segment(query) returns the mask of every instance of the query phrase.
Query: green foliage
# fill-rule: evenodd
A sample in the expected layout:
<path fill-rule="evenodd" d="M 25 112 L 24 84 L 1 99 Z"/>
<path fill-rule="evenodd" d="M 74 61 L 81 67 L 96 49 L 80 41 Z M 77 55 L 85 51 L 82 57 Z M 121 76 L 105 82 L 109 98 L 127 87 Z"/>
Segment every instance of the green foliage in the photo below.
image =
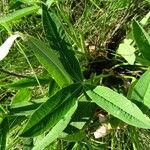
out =
<path fill-rule="evenodd" d="M 150 49 L 149 51 L 150 47 L 150 37 L 138 22 L 134 20 L 133 23 L 133 32 L 136 43 L 140 51 L 144 57 L 145 59 L 150 60 Z"/>
<path fill-rule="evenodd" d="M 34 52 L 39 61 L 52 76 L 56 81 L 60 87 L 64 87 L 66 85 L 70 84 L 72 82 L 68 74 L 65 70 L 62 64 L 59 59 L 59 55 L 50 48 L 43 42 L 33 37 L 29 36 L 27 36 L 26 39 L 27 40 L 26 42 L 29 46 Z"/>
<path fill-rule="evenodd" d="M 53 127 L 69 110 L 74 105 L 77 98 L 81 92 L 81 86 L 77 84 L 73 85 L 71 85 L 59 91 L 44 103 L 36 110 L 30 118 L 22 132 L 21 136 L 34 136 L 39 134 L 42 133 L 48 129 Z"/>
<path fill-rule="evenodd" d="M 34 150 L 42 150 L 47 146 L 50 144 L 59 137 L 64 129 L 66 128 L 70 121 L 72 116 L 76 110 L 77 108 L 77 102 L 75 102 L 71 107 L 70 105 L 68 110 L 63 117 L 47 134 L 42 141 L 39 141 L 41 142 L 32 149 Z"/>
<path fill-rule="evenodd" d="M 0 125 L 0 150 L 5 150 L 6 149 L 6 145 L 7 135 L 9 131 L 9 127 L 8 120 L 9 119 L 5 118 Z"/>
<path fill-rule="evenodd" d="M 76 81 L 82 81 L 82 76 L 79 64 L 76 58 L 75 59 L 75 55 L 74 51 L 73 51 L 68 39 L 67 38 L 65 34 L 63 25 L 55 13 L 55 11 L 49 12 L 48 11 L 46 7 L 46 6 L 43 5 L 43 24 L 46 36 L 49 41 L 51 48 L 59 52 L 60 56 L 60 58 L 59 58 L 67 72 L 71 75 L 72 79 Z"/>
<path fill-rule="evenodd" d="M 19 90 L 15 96 L 12 101 L 11 106 L 18 104 L 18 103 L 27 102 L 31 99 L 32 95 L 31 96 L 31 91 L 28 89 L 22 89 L 20 90 Z"/>
<path fill-rule="evenodd" d="M 60 1 L 54 0 L 50 1 L 26 0 L 18 0 L 20 4 L 14 12 L 0 18 L 0 24 L 5 27 L 9 34 L 13 34 L 9 28 L 10 27 L 15 31 L 17 27 L 15 25 L 16 21 L 28 15 L 34 20 L 33 27 L 38 21 L 40 30 L 33 34 L 30 30 L 26 31 L 22 34 L 22 40 L 16 42 L 13 48 L 20 52 L 26 59 L 30 67 L 27 66 L 16 71 L 15 69 L 11 72 L 1 69 L 0 78 L 0 92 L 2 98 L 0 108 L 0 150 L 23 148 L 27 148 L 35 150 L 52 149 L 68 150 L 83 149 L 104 149 L 109 146 L 112 149 L 136 149 L 140 150 L 136 128 L 146 129 L 150 129 L 150 122 L 149 113 L 150 104 L 149 100 L 150 94 L 150 71 L 148 68 L 150 64 L 150 39 L 148 34 L 145 29 L 148 24 L 149 13 L 146 12 L 146 18 L 140 22 L 144 27 L 134 20 L 132 25 L 133 35 L 128 34 L 123 41 L 118 42 L 117 38 L 123 39 L 121 30 L 125 30 L 124 25 L 130 22 L 130 18 L 134 14 L 130 14 L 133 6 L 136 6 L 137 2 L 129 0 L 117 0 L 115 4 L 114 1 L 95 1 L 91 0 L 87 2 L 81 0 L 80 2 Z M 11 65 L 11 61 L 6 63 L 7 59 L 4 59 L 0 67 L 4 68 Z M 113 44 L 120 43 L 114 49 L 109 49 L 109 45 Z M 43 10 L 37 15 L 31 15 L 39 10 Z M 17 2 L 11 0 L 10 6 L 13 2 L 15 8 Z M 33 62 L 37 60 L 40 61 L 34 67 Z M 109 57 L 110 51 L 114 52 L 112 58 Z M 97 140 L 95 134 L 99 134 L 100 140 Z M 98 38 L 102 42 L 97 45 L 95 41 L 99 42 Z M 22 59 L 18 64 L 25 64 Z M 118 146 L 117 141 L 124 141 Z M 9 56 L 14 56 L 15 50 Z M 40 6 L 34 5 L 41 2 Z M 136 132 L 130 132 L 132 128 Z M 121 60 L 120 55 L 125 59 Z M 30 25 L 30 21 L 25 23 Z M 114 22 L 114 28 L 111 28 Z M 87 76 L 84 74 L 87 70 Z M 29 140 L 29 146 L 26 145 Z M 139 80 L 135 79 L 140 76 Z M 71 9 L 71 13 L 67 14 Z M 22 20 L 21 25 L 25 21 Z M 103 132 L 100 128 L 104 128 Z M 146 108 L 144 112 L 143 107 Z"/>
<path fill-rule="evenodd" d="M 7 88 L 12 88 L 17 89 L 29 87 L 36 86 L 38 86 L 38 84 L 36 80 L 37 79 L 30 77 L 32 78 L 28 77 L 30 78 L 19 79 L 21 80 L 15 81 L 11 83 L 4 82 L 0 83 L 0 87 Z M 38 79 L 41 85 L 48 84 L 50 82 L 50 78 L 42 78 L 40 79 L 41 78 Z"/>
<path fill-rule="evenodd" d="M 21 9 L 9 14 L 6 16 L 1 17 L 0 20 L 0 24 L 3 25 L 7 25 L 12 24 L 12 23 L 17 21 L 17 20 L 22 18 L 23 17 L 33 13 L 34 12 L 36 12 L 39 8 L 39 6 L 31 6 L 33 7 L 29 7 Z"/>
<path fill-rule="evenodd" d="M 149 102 L 150 94 L 150 70 L 147 70 L 141 77 L 138 81 L 134 87 L 131 95 L 131 99 L 134 100 L 138 101 L 144 104 L 145 105 L 149 108 L 150 108 L 150 100 Z"/>
<path fill-rule="evenodd" d="M 150 119 L 144 115 L 136 105 L 123 96 L 117 93 L 106 87 L 101 86 L 97 86 L 94 90 L 91 90 L 87 91 L 88 96 L 98 105 L 109 113 L 118 118 L 122 120 L 127 123 L 140 128 L 150 128 Z"/>

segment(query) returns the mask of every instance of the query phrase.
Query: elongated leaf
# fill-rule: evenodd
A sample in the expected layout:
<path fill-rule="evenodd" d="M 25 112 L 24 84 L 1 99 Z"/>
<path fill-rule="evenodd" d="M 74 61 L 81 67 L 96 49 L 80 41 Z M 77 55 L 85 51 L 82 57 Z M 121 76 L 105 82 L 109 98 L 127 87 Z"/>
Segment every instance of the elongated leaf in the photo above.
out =
<path fill-rule="evenodd" d="M 10 131 L 12 129 L 14 129 L 14 127 L 19 125 L 28 118 L 24 116 L 9 116 L 9 119 L 8 119 L 10 123 L 9 126 Z"/>
<path fill-rule="evenodd" d="M 0 83 L 0 87 L 8 88 L 12 88 L 17 89 L 29 87 L 36 86 L 38 86 L 38 84 L 35 78 L 24 78 L 26 79 L 21 79 L 17 81 L 15 81 L 11 83 Z M 50 78 L 42 78 L 40 79 L 41 78 L 38 79 L 41 85 L 48 84 L 50 82 Z"/>
<path fill-rule="evenodd" d="M 81 130 L 81 131 L 75 133 L 67 136 L 64 138 L 62 139 L 69 142 L 79 142 L 86 138 L 86 136 L 85 132 Z"/>
<path fill-rule="evenodd" d="M 7 139 L 6 141 L 8 132 L 9 129 L 9 126 L 7 118 L 6 117 L 0 125 L 0 150 L 5 150 L 6 146 L 6 145 Z"/>
<path fill-rule="evenodd" d="M 55 0 L 47 0 L 46 3 L 46 4 L 48 7 L 49 9 L 51 5 L 55 2 L 57 1 Z"/>
<path fill-rule="evenodd" d="M 50 98 L 46 97 L 44 97 L 44 98 L 32 100 L 32 102 L 24 102 L 18 103 L 14 105 L 11 105 L 10 109 L 8 106 L 9 109 L 9 113 L 10 112 L 9 114 L 12 116 L 26 116 L 30 115 L 43 103 Z"/>
<path fill-rule="evenodd" d="M 135 100 L 141 102 L 149 108 L 150 108 L 150 69 L 146 71 L 141 77 L 134 87 L 132 91 L 131 98 L 133 100 Z"/>
<path fill-rule="evenodd" d="M 5 117 L 5 115 L 8 113 L 6 111 L 0 103 L 0 125 L 1 123 Z"/>
<path fill-rule="evenodd" d="M 77 102 L 75 102 L 70 108 L 63 118 L 54 126 L 51 130 L 41 141 L 41 142 L 36 145 L 35 146 L 32 150 L 42 150 L 47 146 L 50 144 L 59 137 L 65 128 L 66 128 L 70 121 L 72 116 L 76 110 L 77 108 Z"/>
<path fill-rule="evenodd" d="M 32 94 L 30 90 L 26 88 L 24 89 L 19 90 L 15 96 L 12 101 L 11 106 L 22 102 L 28 102 L 31 98 L 32 95 L 30 94 Z"/>
<path fill-rule="evenodd" d="M 49 86 L 49 93 L 48 91 L 49 96 L 51 96 L 57 92 L 60 88 L 56 82 L 54 81 L 56 80 L 51 80 Z"/>
<path fill-rule="evenodd" d="M 33 6 L 31 7 L 23 8 L 19 10 L 14 11 L 14 12 L 9 14 L 6 16 L 2 16 L 0 19 L 0 24 L 2 25 L 3 24 L 7 24 L 17 20 L 23 17 L 33 13 L 34 12 L 36 12 L 39 8 L 39 6 Z"/>
<path fill-rule="evenodd" d="M 34 52 L 39 61 L 51 75 L 53 77 L 60 87 L 65 87 L 63 86 L 67 85 L 71 83 L 71 80 L 68 74 L 65 70 L 62 64 L 58 58 L 58 55 L 53 51 L 43 42 L 31 36 L 27 36 L 27 43 L 29 46 Z"/>
<path fill-rule="evenodd" d="M 76 59 L 74 51 L 73 51 L 71 46 L 68 43 L 69 40 L 67 38 L 65 34 L 63 26 L 61 22 L 55 13 L 56 12 L 48 12 L 46 6 L 43 6 L 43 24 L 46 36 L 49 41 L 51 48 L 59 52 L 60 56 L 60 60 L 66 70 L 71 76 L 73 80 L 78 81 L 82 81 L 82 75 L 78 60 Z"/>
<path fill-rule="evenodd" d="M 131 125 L 141 128 L 150 128 L 150 119 L 144 115 L 140 109 L 137 106 L 122 95 L 121 95 L 106 87 L 101 86 L 97 86 L 94 90 L 91 90 L 87 91 L 88 96 L 98 105 L 109 113 L 123 121 Z"/>
<path fill-rule="evenodd" d="M 133 34 L 137 45 L 139 49 L 144 57 L 145 58 L 148 60 L 150 60 L 150 37 L 138 22 L 134 20 L 133 23 Z"/>
<path fill-rule="evenodd" d="M 73 84 L 61 90 L 54 95 L 39 107 L 33 114 L 30 118 L 22 132 L 22 136 L 34 136 L 39 134 L 54 126 L 67 112 L 70 108 L 75 102 L 79 95 L 81 91 L 81 87 L 80 84 Z"/>

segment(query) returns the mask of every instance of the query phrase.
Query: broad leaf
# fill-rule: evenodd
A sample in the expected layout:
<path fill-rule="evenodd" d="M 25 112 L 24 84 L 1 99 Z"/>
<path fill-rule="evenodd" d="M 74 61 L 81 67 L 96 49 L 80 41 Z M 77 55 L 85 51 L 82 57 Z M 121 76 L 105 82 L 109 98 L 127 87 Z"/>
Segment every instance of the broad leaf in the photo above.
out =
<path fill-rule="evenodd" d="M 141 102 L 149 108 L 150 108 L 150 69 L 146 71 L 140 78 L 134 87 L 132 91 L 131 98 L 131 100 L 135 100 Z"/>
<path fill-rule="evenodd" d="M 44 5 L 43 8 L 43 24 L 46 36 L 49 41 L 51 48 L 59 52 L 60 56 L 60 60 L 67 72 L 71 75 L 73 80 L 78 81 L 82 81 L 82 75 L 78 60 L 76 59 L 74 51 L 73 52 L 71 45 L 70 47 L 69 41 L 66 36 L 65 33 L 63 26 L 61 22 L 54 11 L 52 11 L 48 12 L 46 7 Z"/>
<path fill-rule="evenodd" d="M 42 64 L 52 77 L 53 77 L 60 87 L 63 87 L 71 83 L 72 82 L 68 74 L 65 70 L 62 64 L 59 59 L 59 56 L 50 48 L 43 42 L 31 36 L 27 36 L 27 43 L 29 46 L 34 52 L 37 58 L 41 64 Z"/>
<path fill-rule="evenodd" d="M 150 37 L 138 22 L 134 20 L 133 23 L 133 34 L 137 45 L 139 49 L 144 57 L 145 58 L 148 60 L 150 60 Z"/>
<path fill-rule="evenodd" d="M 53 126 L 57 124 L 60 119 L 65 115 L 75 102 L 81 92 L 81 85 L 79 84 L 74 84 L 64 88 L 51 97 L 36 110 L 31 116 L 22 132 L 22 136 L 35 136 L 41 133 L 42 133 L 48 129 L 52 128 Z"/>
<path fill-rule="evenodd" d="M 136 58 L 135 55 L 135 49 L 131 44 L 133 40 L 129 39 L 125 39 L 123 42 L 123 43 L 120 44 L 118 49 L 117 52 L 119 54 L 123 57 L 124 57 L 127 62 L 132 65 L 134 64 Z"/>
<path fill-rule="evenodd" d="M 36 145 L 35 146 L 32 150 L 42 150 L 47 146 L 50 144 L 59 137 L 65 128 L 66 128 L 70 121 L 72 116 L 76 110 L 77 108 L 77 102 L 75 102 L 70 108 L 63 118 L 57 123 L 45 137 Z"/>
<path fill-rule="evenodd" d="M 122 95 L 121 95 L 106 87 L 101 86 L 97 86 L 95 89 L 87 91 L 87 95 L 99 106 L 105 110 L 109 113 L 123 121 L 131 125 L 141 128 L 145 128 L 149 129 L 150 127 L 150 119 L 145 115 L 142 112 L 137 106 Z"/>
<path fill-rule="evenodd" d="M 6 117 L 0 125 L 0 150 L 5 150 L 6 149 L 7 135 L 9 130 L 9 126 L 7 118 Z"/>
<path fill-rule="evenodd" d="M 32 7 L 23 8 L 19 10 L 14 11 L 14 12 L 9 14 L 5 16 L 2 16 L 0 19 L 0 23 L 1 25 L 6 24 L 12 23 L 13 22 L 23 17 L 33 13 L 34 12 L 36 12 L 39 8 L 39 6 L 30 6 Z"/>
<path fill-rule="evenodd" d="M 12 106 L 19 103 L 24 102 L 28 102 L 31 98 L 32 95 L 30 94 L 32 94 L 30 90 L 26 88 L 24 89 L 19 90 L 13 99 L 11 105 Z"/>

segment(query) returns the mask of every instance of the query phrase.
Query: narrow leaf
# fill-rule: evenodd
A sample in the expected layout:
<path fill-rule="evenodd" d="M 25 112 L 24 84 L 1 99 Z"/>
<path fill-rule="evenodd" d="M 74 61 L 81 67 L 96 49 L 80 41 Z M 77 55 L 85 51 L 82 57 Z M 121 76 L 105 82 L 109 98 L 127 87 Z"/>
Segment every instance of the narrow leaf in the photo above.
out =
<path fill-rule="evenodd" d="M 34 145 L 36 146 L 31 150 L 42 150 L 47 146 L 49 145 L 60 136 L 64 129 L 66 128 L 70 121 L 72 116 L 76 110 L 77 108 L 77 102 L 74 104 L 73 104 L 63 118 L 56 124 L 46 136 L 42 139 L 38 145 Z"/>
<path fill-rule="evenodd" d="M 73 84 L 59 91 L 44 103 L 35 111 L 28 121 L 25 127 L 22 132 L 22 136 L 35 136 L 45 131 L 50 128 L 51 128 L 66 114 L 69 109 L 75 102 L 79 95 L 81 91 L 81 86 L 78 84 Z"/>
<path fill-rule="evenodd" d="M 2 16 L 0 19 L 0 23 L 1 25 L 11 23 L 14 21 L 15 21 L 23 17 L 33 13 L 34 12 L 36 12 L 39 8 L 39 6 L 30 6 L 32 7 L 23 8 L 19 10 L 14 11 L 14 12 L 7 15 L 6 16 Z"/>
<path fill-rule="evenodd" d="M 105 110 L 109 113 L 123 121 L 131 125 L 141 128 L 150 128 L 150 119 L 145 115 L 142 112 L 137 106 L 122 95 L 121 95 L 106 87 L 101 86 L 97 86 L 94 90 L 91 90 L 87 91 L 88 96 L 99 106 Z"/>
<path fill-rule="evenodd" d="M 6 117 L 0 125 L 0 150 L 5 150 L 6 148 L 7 136 L 9 128 L 9 126 L 7 118 Z"/>
<path fill-rule="evenodd" d="M 140 51 L 144 57 L 145 58 L 148 60 L 150 60 L 150 37 L 138 22 L 134 20 L 133 23 L 133 34 L 137 45 Z"/>
<path fill-rule="evenodd" d="M 11 105 L 10 109 L 8 106 L 9 109 L 10 115 L 11 116 L 26 116 L 30 115 L 43 103 L 47 100 L 48 100 L 48 97 L 42 97 L 44 98 L 32 100 L 32 102 L 24 102 L 18 103 L 14 105 Z"/>
<path fill-rule="evenodd" d="M 32 94 L 30 90 L 26 88 L 24 89 L 19 90 L 13 99 L 11 105 L 12 106 L 19 103 L 24 102 L 28 102 L 31 98 L 32 95 L 30 94 Z"/>
<path fill-rule="evenodd" d="M 25 79 L 21 79 L 17 81 L 15 81 L 11 83 L 0 83 L 0 87 L 8 88 L 12 88 L 17 89 L 29 87 L 36 86 L 38 86 L 38 84 L 35 78 L 23 78 Z M 48 84 L 50 82 L 50 78 L 40 78 L 38 79 L 41 85 Z"/>
<path fill-rule="evenodd" d="M 60 20 L 57 16 L 55 12 L 53 11 L 48 12 L 48 11 L 46 7 L 47 6 L 43 6 L 43 24 L 46 36 L 49 41 L 51 48 L 59 52 L 60 56 L 60 60 L 66 70 L 71 76 L 73 80 L 78 81 L 82 81 L 82 75 L 79 63 L 75 56 L 75 54 L 73 50 L 71 49 L 73 49 L 69 43 L 69 41 L 66 36 L 65 33 L 65 31 L 63 25 Z"/>
<path fill-rule="evenodd" d="M 149 108 L 150 108 L 150 69 L 146 71 L 140 78 L 134 87 L 132 91 L 131 98 L 131 100 L 135 100 L 141 102 Z"/>
<path fill-rule="evenodd" d="M 71 80 L 69 76 L 65 70 L 62 64 L 59 59 L 58 55 L 53 51 L 43 42 L 31 36 L 27 36 L 27 43 L 29 46 L 34 52 L 36 56 L 39 61 L 51 75 L 53 77 L 60 87 L 65 87 L 63 86 L 67 85 L 71 83 Z"/>

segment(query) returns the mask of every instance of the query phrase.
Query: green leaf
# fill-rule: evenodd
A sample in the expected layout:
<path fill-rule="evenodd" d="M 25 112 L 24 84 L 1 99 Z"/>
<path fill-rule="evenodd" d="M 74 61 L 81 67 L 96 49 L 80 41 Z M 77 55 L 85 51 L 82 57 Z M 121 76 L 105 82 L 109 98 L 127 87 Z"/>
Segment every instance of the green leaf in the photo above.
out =
<path fill-rule="evenodd" d="M 150 61 L 149 61 L 146 59 L 142 57 L 138 57 L 137 55 L 136 60 L 137 62 L 144 66 L 145 66 L 149 67 L 150 65 Z"/>
<path fill-rule="evenodd" d="M 137 45 L 140 51 L 144 57 L 145 58 L 148 60 L 150 60 L 150 37 L 138 22 L 134 20 L 133 23 L 133 34 Z"/>
<path fill-rule="evenodd" d="M 70 84 L 72 82 L 69 75 L 68 74 L 65 70 L 62 64 L 59 59 L 59 56 L 50 48 L 43 42 L 31 36 L 27 36 L 27 43 L 29 46 L 34 52 L 37 58 L 41 64 L 42 64 L 52 77 L 53 77 L 60 87 L 63 87 Z"/>
<path fill-rule="evenodd" d="M 42 133 L 48 129 L 52 128 L 55 124 L 57 124 L 59 120 L 63 118 L 63 117 L 72 106 L 73 105 L 80 94 L 81 92 L 81 85 L 79 84 L 73 84 L 59 91 L 54 95 L 51 97 L 37 109 L 29 119 L 24 129 L 23 130 L 21 135 L 24 136 L 35 136 L 40 134 L 41 133 Z"/>
<path fill-rule="evenodd" d="M 6 16 L 2 16 L 0 19 L 0 23 L 1 25 L 6 24 L 12 23 L 12 22 L 17 20 L 23 17 L 33 13 L 34 12 L 36 12 L 39 8 L 39 6 L 30 6 L 32 7 L 23 8 L 19 10 L 14 11 L 14 12 L 9 14 Z"/>
<path fill-rule="evenodd" d="M 7 139 L 8 129 L 9 131 L 9 126 L 7 118 L 6 117 L 0 125 L 0 150 L 5 150 L 6 146 Z"/>
<path fill-rule="evenodd" d="M 146 25 L 147 23 L 150 18 L 150 10 L 146 15 L 140 22 L 142 25 Z"/>
<path fill-rule="evenodd" d="M 51 5 L 55 2 L 57 1 L 55 0 L 47 0 L 46 3 L 46 4 L 48 7 L 49 9 Z"/>
<path fill-rule="evenodd" d="M 140 78 L 134 87 L 131 94 L 131 100 L 135 100 L 141 102 L 149 108 L 150 108 L 150 69 L 146 71 Z"/>
<path fill-rule="evenodd" d="M 117 52 L 119 54 L 124 58 L 125 58 L 125 59 L 129 64 L 133 65 L 135 61 L 136 58 L 135 55 L 134 51 L 135 53 L 135 48 L 131 45 L 132 41 L 131 39 L 126 39 L 123 41 L 124 42 L 120 44 L 118 49 Z"/>
<path fill-rule="evenodd" d="M 105 110 L 109 113 L 123 121 L 127 123 L 136 127 L 142 128 L 146 128 L 149 129 L 150 127 L 150 119 L 145 115 L 142 112 L 137 106 L 122 95 L 121 95 L 106 87 L 101 86 L 97 86 L 94 90 L 89 90 L 87 91 L 87 95 L 99 106 Z"/>
<path fill-rule="evenodd" d="M 79 142 L 86 138 L 86 136 L 85 132 L 81 130 L 82 131 L 77 132 L 73 134 L 71 134 L 67 136 L 65 138 L 61 138 L 65 141 L 72 142 Z"/>
<path fill-rule="evenodd" d="M 24 102 L 13 105 L 9 108 L 10 115 L 13 116 L 27 116 L 32 114 L 35 109 L 36 109 L 43 103 L 47 100 L 48 100 L 48 97 L 42 97 L 44 98 L 32 100 L 32 102 Z"/>
<path fill-rule="evenodd" d="M 27 3 L 25 4 L 31 5 L 32 4 L 33 5 L 38 2 L 40 2 L 40 0 L 16 0 L 22 2 L 23 3 Z"/>
<path fill-rule="evenodd" d="M 49 86 L 49 90 L 48 93 L 49 97 L 56 93 L 60 88 L 56 82 L 54 82 L 56 81 L 52 79 L 50 82 Z"/>
<path fill-rule="evenodd" d="M 73 80 L 78 81 L 82 81 L 82 75 L 79 63 L 75 56 L 75 54 L 73 50 L 71 49 L 73 49 L 69 43 L 69 41 L 66 36 L 65 33 L 65 31 L 63 25 L 60 20 L 57 16 L 55 12 L 53 11 L 48 11 L 46 7 L 47 6 L 43 6 L 43 24 L 46 36 L 49 41 L 50 45 L 52 48 L 54 50 L 58 52 L 59 52 L 60 56 L 60 60 L 66 70 L 71 76 Z"/>
<path fill-rule="evenodd" d="M 75 129 L 79 129 L 80 130 L 84 128 L 86 128 L 86 126 L 89 122 L 91 118 L 92 117 L 94 116 L 96 108 L 97 108 L 96 104 L 94 102 L 80 101 L 78 105 L 78 108 L 73 117 L 71 121 L 70 126 L 65 129 L 65 133 L 69 133 L 70 134 L 74 133 L 73 128 Z M 75 132 L 77 131 L 79 130 L 75 130 Z"/>
<path fill-rule="evenodd" d="M 44 138 L 36 145 L 35 146 L 32 150 L 42 150 L 47 146 L 50 144 L 59 137 L 65 128 L 66 128 L 70 121 L 72 116 L 76 110 L 77 108 L 77 102 L 75 102 L 69 109 L 62 119 L 56 124 Z"/>
<path fill-rule="evenodd" d="M 15 81 L 11 83 L 0 83 L 0 87 L 8 88 L 12 88 L 17 89 L 24 88 L 28 87 L 37 86 L 39 85 L 36 80 L 35 78 L 24 78 L 26 79 L 21 79 L 17 81 Z M 38 79 L 41 85 L 48 84 L 50 82 L 50 78 L 42 78 L 40 79 L 41 78 Z"/>
<path fill-rule="evenodd" d="M 30 90 L 26 88 L 19 90 L 13 99 L 11 105 L 12 106 L 19 103 L 19 104 L 23 102 L 28 102 L 31 98 L 32 94 Z"/>
<path fill-rule="evenodd" d="M 7 113 L 1 104 L 0 105 L 0 125 L 1 123 L 5 117 Z"/>

